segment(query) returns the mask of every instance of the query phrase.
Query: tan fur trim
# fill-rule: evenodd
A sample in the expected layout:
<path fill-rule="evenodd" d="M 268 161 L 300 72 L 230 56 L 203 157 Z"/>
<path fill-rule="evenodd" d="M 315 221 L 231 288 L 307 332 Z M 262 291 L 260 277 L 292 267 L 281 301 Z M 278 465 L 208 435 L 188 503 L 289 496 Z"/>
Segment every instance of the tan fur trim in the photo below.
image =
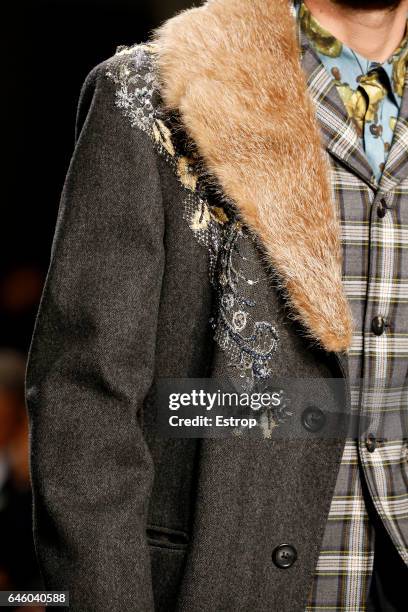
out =
<path fill-rule="evenodd" d="M 243 220 L 261 239 L 271 264 L 280 277 L 296 316 L 304 325 L 309 335 L 330 351 L 344 351 L 351 345 L 352 319 L 342 285 L 342 254 L 340 240 L 340 226 L 331 197 L 326 163 L 312 103 L 307 92 L 306 81 L 300 63 L 294 22 L 287 0 L 211 0 L 202 7 L 185 11 L 165 23 L 154 35 L 158 47 L 158 62 L 165 104 L 179 111 L 188 134 L 192 137 L 209 170 L 217 179 L 225 195 L 235 203 Z"/>

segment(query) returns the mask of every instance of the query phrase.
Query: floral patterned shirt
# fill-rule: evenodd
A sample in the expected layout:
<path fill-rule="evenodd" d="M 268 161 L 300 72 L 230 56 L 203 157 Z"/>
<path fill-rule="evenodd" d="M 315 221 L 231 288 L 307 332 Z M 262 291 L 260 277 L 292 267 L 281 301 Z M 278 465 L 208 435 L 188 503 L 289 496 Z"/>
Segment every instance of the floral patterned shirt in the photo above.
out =
<path fill-rule="evenodd" d="M 391 144 L 401 102 L 408 56 L 408 33 L 400 45 L 390 57 L 382 64 L 367 59 L 341 42 L 322 27 L 302 1 L 297 8 L 301 26 L 322 63 L 335 80 L 338 92 L 362 140 L 363 147 L 377 182 L 380 180 Z"/>

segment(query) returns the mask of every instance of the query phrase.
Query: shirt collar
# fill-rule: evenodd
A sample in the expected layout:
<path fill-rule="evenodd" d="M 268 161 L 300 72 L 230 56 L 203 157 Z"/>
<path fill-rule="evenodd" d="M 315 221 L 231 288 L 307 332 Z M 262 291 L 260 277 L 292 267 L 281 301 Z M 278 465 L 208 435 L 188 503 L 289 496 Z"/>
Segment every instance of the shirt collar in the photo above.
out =
<path fill-rule="evenodd" d="M 320 59 L 340 56 L 343 62 L 355 63 L 361 73 L 366 74 L 374 68 L 382 68 L 387 76 L 390 91 L 397 99 L 399 104 L 403 92 L 408 54 L 408 24 L 405 36 L 396 50 L 392 53 L 390 57 L 381 64 L 369 60 L 347 46 L 322 27 L 308 9 L 302 0 L 295 0 L 293 4 L 293 14 L 297 19 L 297 27 L 298 39 L 302 58 L 307 47 L 311 47 Z"/>

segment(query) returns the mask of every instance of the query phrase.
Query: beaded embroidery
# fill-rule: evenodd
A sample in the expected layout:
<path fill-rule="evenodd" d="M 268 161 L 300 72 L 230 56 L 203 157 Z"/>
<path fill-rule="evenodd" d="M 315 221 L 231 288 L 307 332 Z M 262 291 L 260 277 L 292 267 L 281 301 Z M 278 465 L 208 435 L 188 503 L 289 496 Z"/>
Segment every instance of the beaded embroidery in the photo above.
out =
<path fill-rule="evenodd" d="M 278 342 L 278 334 L 276 329 L 270 322 L 254 320 L 250 312 L 257 306 L 253 294 L 258 286 L 264 279 L 249 278 L 245 272 L 255 269 L 251 262 L 251 256 L 255 255 L 254 251 L 250 249 L 245 250 L 246 243 L 250 242 L 247 233 L 241 223 L 233 220 L 225 228 L 222 248 L 219 253 L 217 271 L 214 277 L 217 299 L 217 316 L 212 322 L 215 332 L 215 338 L 220 347 L 230 356 L 231 363 L 238 371 L 240 376 L 249 383 L 255 379 L 267 379 L 271 374 L 268 364 L 276 350 Z"/>
<path fill-rule="evenodd" d="M 218 206 L 211 206 L 207 200 L 205 187 L 199 179 L 199 159 L 190 142 L 190 153 L 181 152 L 173 142 L 172 131 L 168 124 L 169 118 L 162 107 L 155 63 L 155 44 L 143 44 L 130 47 L 120 47 L 114 57 L 109 61 L 106 75 L 117 87 L 115 94 L 115 104 L 130 121 L 131 125 L 146 133 L 153 141 L 158 151 L 166 160 L 185 189 L 184 208 L 184 217 L 200 244 L 208 248 L 210 252 L 210 274 L 212 278 L 218 251 L 221 243 L 222 227 L 228 220 L 226 213 Z"/>
<path fill-rule="evenodd" d="M 186 192 L 184 202 L 184 217 L 199 243 L 208 249 L 210 278 L 216 294 L 216 313 L 211 321 L 215 340 L 229 358 L 229 366 L 235 369 L 246 383 L 248 389 L 256 380 L 265 379 L 270 375 L 269 363 L 277 348 L 279 339 L 276 328 L 269 322 L 255 320 L 251 314 L 257 303 L 251 294 L 262 279 L 252 279 L 245 276 L 244 268 L 251 270 L 250 262 L 242 251 L 251 239 L 228 205 L 224 207 L 211 205 L 208 199 L 208 188 L 200 168 L 200 160 L 192 143 L 188 143 L 188 154 L 175 144 L 169 124 L 170 120 L 161 103 L 155 58 L 155 44 L 145 44 L 119 48 L 116 54 L 108 63 L 107 77 L 116 84 L 115 104 L 129 120 L 131 124 L 146 133 L 153 141 L 158 151 L 170 165 Z"/>

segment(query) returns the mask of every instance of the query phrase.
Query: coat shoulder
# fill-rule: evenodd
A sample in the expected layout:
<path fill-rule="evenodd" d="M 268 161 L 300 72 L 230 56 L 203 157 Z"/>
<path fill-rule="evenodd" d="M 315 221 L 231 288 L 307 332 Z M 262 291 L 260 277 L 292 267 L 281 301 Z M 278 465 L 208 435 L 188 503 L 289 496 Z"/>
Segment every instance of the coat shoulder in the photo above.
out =
<path fill-rule="evenodd" d="M 122 118 L 128 122 L 130 128 L 139 129 L 149 137 L 158 153 L 173 165 L 175 160 L 182 154 L 181 142 L 183 138 L 182 130 L 175 113 L 166 108 L 161 93 L 161 87 L 157 62 L 158 48 L 157 43 L 143 43 L 119 47 L 114 55 L 94 67 L 86 79 L 82 94 L 90 89 L 99 91 L 99 95 L 107 96 Z"/>
<path fill-rule="evenodd" d="M 107 80 L 113 84 L 115 91 L 115 104 L 128 118 L 133 126 L 138 127 L 144 131 L 151 132 L 155 120 L 163 114 L 162 104 L 155 60 L 155 45 L 143 44 L 137 44 L 129 47 L 119 47 L 115 55 L 100 65 L 99 70 Z"/>

